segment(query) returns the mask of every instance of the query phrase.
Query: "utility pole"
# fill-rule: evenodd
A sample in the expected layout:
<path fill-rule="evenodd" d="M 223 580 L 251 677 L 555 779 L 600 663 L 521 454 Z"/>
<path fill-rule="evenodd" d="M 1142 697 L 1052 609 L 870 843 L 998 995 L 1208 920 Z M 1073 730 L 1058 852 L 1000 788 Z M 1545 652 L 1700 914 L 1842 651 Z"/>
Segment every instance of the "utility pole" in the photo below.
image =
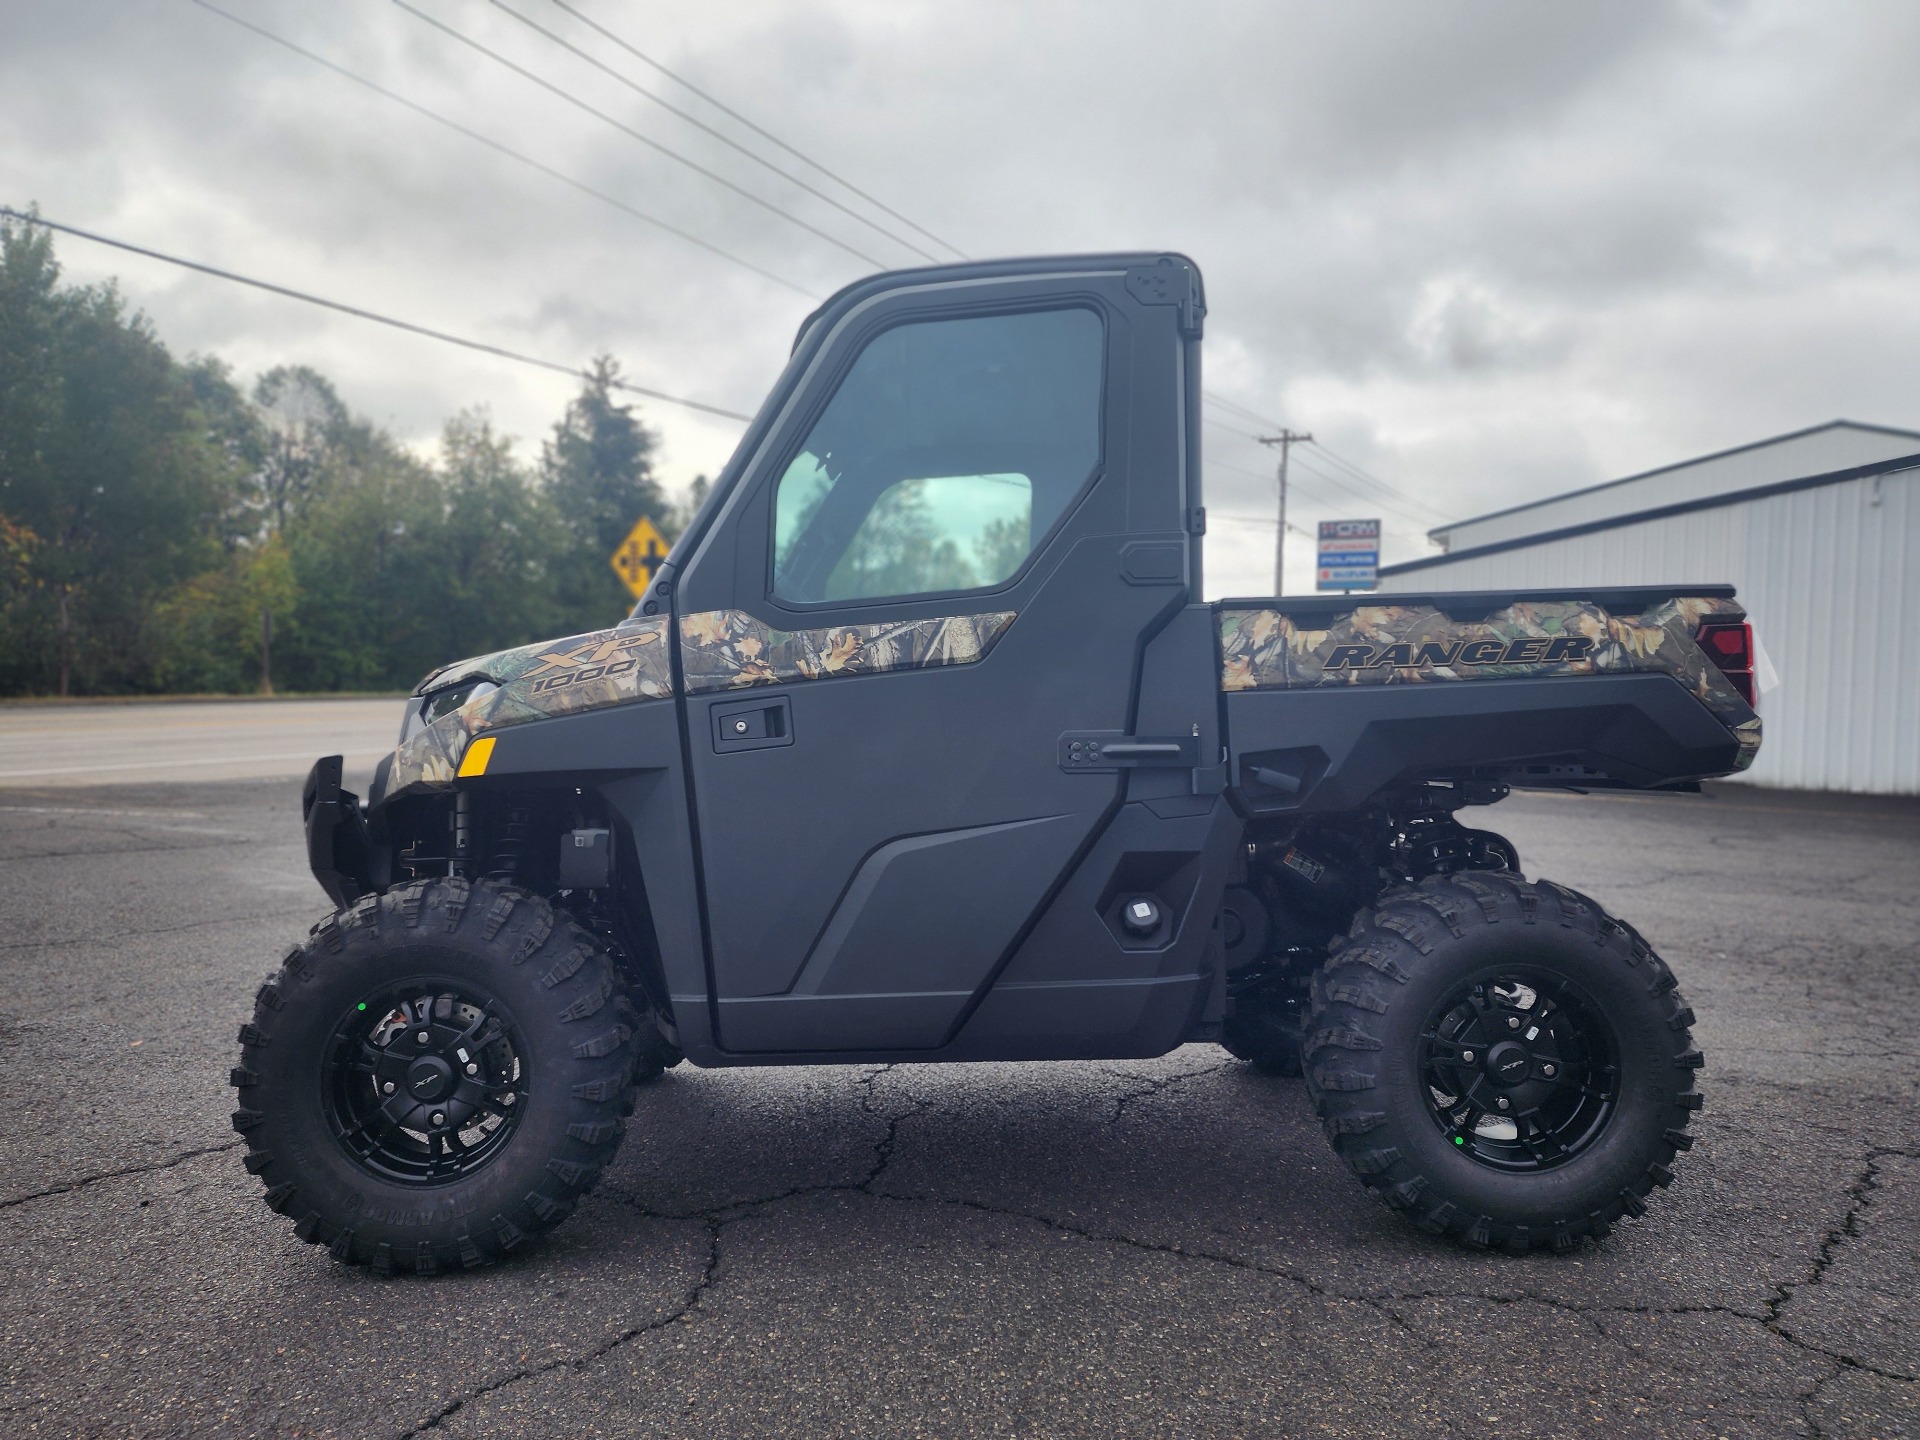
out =
<path fill-rule="evenodd" d="M 1283 428 L 1277 436 L 1257 437 L 1260 444 L 1280 447 L 1280 456 L 1277 470 L 1279 527 L 1276 541 L 1274 595 L 1284 594 L 1284 555 L 1287 530 L 1287 497 L 1289 452 L 1292 444 L 1310 442 L 1313 438 L 1311 434 L 1295 432 Z"/>

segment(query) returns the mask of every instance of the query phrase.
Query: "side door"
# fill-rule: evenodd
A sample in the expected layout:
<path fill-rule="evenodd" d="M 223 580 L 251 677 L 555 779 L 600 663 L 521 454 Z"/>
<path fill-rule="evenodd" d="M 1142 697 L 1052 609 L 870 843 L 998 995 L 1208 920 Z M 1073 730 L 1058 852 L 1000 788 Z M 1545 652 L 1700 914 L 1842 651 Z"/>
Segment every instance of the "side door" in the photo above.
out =
<path fill-rule="evenodd" d="M 980 266 L 862 286 L 810 322 L 778 408 L 675 584 L 675 598 L 716 1037 L 723 1050 L 752 1053 L 934 1050 L 950 1039 L 1121 799 L 1121 773 L 1074 773 L 1066 764 L 1072 732 L 1129 732 L 1142 645 L 1186 601 L 1193 548 L 1187 529 L 1185 402 L 1199 282 L 1187 263 L 1125 257 L 1077 262 L 1056 274 L 997 274 Z"/>

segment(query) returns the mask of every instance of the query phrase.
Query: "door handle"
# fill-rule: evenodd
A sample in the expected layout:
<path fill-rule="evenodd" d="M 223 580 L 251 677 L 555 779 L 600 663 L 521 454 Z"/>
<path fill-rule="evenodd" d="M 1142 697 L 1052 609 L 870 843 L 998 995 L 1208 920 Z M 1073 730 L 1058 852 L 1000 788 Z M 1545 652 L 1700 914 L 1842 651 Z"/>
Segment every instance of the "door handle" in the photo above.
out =
<path fill-rule="evenodd" d="M 711 708 L 713 745 L 717 753 L 791 745 L 793 741 L 790 700 L 785 695 L 742 702 L 716 704 Z"/>
<path fill-rule="evenodd" d="M 1194 768 L 1200 764 L 1200 740 L 1197 735 L 1177 736 L 1133 736 L 1118 732 L 1069 732 L 1060 737 L 1058 762 L 1068 772 L 1093 772 L 1129 768 L 1156 767 Z"/>

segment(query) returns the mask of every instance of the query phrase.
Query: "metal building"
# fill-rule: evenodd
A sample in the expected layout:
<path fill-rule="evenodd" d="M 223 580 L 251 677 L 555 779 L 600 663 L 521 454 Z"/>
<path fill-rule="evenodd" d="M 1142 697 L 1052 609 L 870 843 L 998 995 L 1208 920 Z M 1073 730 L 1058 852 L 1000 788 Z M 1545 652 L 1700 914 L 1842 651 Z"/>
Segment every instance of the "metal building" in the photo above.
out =
<path fill-rule="evenodd" d="M 1766 737 L 1749 779 L 1765 785 L 1893 794 L 1920 794 L 1920 432 L 1838 421 L 1453 524 L 1430 532 L 1448 553 L 1381 569 L 1383 591 L 1480 590 L 1731 582 L 1736 585 L 1779 682 L 1760 702 Z"/>

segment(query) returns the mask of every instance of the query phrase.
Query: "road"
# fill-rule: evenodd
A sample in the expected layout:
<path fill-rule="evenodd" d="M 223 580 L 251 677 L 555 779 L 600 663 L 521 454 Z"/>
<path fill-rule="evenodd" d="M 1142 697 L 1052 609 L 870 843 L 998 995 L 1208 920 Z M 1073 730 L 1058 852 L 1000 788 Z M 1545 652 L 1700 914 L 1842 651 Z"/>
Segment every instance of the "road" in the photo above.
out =
<path fill-rule="evenodd" d="M 1698 1142 L 1648 1216 L 1565 1258 L 1473 1255 L 1428 1241 L 1371 1202 L 1330 1156 L 1298 1082 L 1260 1078 L 1207 1045 L 1143 1063 L 672 1072 L 644 1091 L 624 1150 L 574 1218 L 525 1257 L 485 1272 L 384 1282 L 295 1241 L 242 1168 L 225 1077 L 255 983 L 321 908 L 298 845 L 296 765 L 276 779 L 0 791 L 0 1065 L 8 1102 L 0 1149 L 0 1428 L 9 1436 L 1568 1436 L 1885 1437 L 1920 1434 L 1920 1046 L 1920 805 L 1723 791 L 1718 799 L 1517 798 L 1493 812 L 1535 872 L 1578 884 L 1639 924 L 1679 971 L 1710 1061 Z"/>
<path fill-rule="evenodd" d="M 366 699 L 242 700 L 75 704 L 37 703 L 0 706 L 0 787 L 92 786 L 105 783 L 192 782 L 302 775 L 318 754 L 343 753 L 349 776 L 364 778 L 397 737 L 404 702 L 397 697 Z"/>

